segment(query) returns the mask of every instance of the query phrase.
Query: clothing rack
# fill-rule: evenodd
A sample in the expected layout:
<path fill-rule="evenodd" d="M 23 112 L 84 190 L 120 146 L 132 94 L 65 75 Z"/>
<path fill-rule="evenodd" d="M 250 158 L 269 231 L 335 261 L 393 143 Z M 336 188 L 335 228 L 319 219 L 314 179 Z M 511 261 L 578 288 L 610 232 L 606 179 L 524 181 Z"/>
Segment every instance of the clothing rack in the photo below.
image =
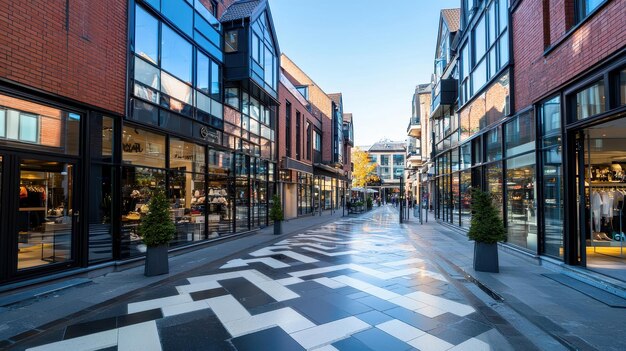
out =
<path fill-rule="evenodd" d="M 597 252 L 597 243 L 603 242 L 604 243 L 613 243 L 616 234 L 619 239 L 620 247 L 620 257 L 624 257 L 624 244 L 623 217 L 624 206 L 626 201 L 626 183 L 600 182 L 588 182 L 590 209 L 591 215 L 590 226 L 591 236 L 590 240 L 595 252 Z M 593 207 L 594 193 L 599 194 L 602 192 L 618 192 L 622 193 L 623 197 L 621 204 L 613 204 L 612 208 L 608 210 L 614 214 L 617 208 L 619 215 L 619 233 L 615 234 L 612 233 L 611 241 L 595 240 L 594 235 L 594 212 Z M 613 215 L 610 218 L 610 227 L 613 231 Z M 602 213 L 600 213 L 600 224 L 602 220 Z M 596 229 L 600 230 L 601 226 Z M 595 184 L 598 187 L 594 187 Z"/>

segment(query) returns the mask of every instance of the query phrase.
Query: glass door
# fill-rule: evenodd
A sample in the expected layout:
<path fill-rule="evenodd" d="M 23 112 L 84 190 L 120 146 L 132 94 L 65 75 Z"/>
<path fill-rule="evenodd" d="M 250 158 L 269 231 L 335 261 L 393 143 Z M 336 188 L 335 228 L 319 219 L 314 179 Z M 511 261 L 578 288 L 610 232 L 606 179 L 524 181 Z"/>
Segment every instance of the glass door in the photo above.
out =
<path fill-rule="evenodd" d="M 73 251 L 74 233 L 77 226 L 78 213 L 75 209 L 74 196 L 74 165 L 69 163 L 29 159 L 18 159 L 19 166 L 17 170 L 19 185 L 16 189 L 15 197 L 19 198 L 17 208 L 11 211 L 15 216 L 14 234 L 16 238 L 17 252 L 16 268 L 18 272 L 25 270 L 60 263 L 73 261 Z"/>

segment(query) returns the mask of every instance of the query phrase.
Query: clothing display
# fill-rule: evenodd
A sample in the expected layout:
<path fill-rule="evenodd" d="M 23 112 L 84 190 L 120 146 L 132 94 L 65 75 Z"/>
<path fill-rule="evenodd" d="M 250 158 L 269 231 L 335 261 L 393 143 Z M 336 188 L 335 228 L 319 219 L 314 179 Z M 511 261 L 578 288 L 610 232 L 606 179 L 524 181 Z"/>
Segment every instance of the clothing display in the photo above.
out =
<path fill-rule="evenodd" d="M 621 184 L 617 184 L 612 188 L 604 188 L 599 186 L 594 189 L 593 183 L 589 185 L 593 189 L 590 196 L 590 204 L 592 235 L 592 240 L 597 241 L 620 241 L 623 233 L 624 201 L 626 195 L 626 188 L 618 189 L 618 187 L 626 186 Z"/>

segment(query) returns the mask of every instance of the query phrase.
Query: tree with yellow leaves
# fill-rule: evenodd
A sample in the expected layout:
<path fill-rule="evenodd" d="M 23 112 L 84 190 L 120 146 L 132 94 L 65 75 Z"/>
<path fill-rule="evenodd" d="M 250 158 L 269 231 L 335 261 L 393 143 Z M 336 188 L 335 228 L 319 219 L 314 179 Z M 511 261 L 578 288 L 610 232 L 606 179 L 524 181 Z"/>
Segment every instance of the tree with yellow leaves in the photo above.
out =
<path fill-rule="evenodd" d="M 364 151 L 357 147 L 352 152 L 352 160 L 354 165 L 353 178 L 353 187 L 363 187 L 367 185 L 368 178 L 371 173 L 375 171 L 377 164 L 370 161 L 368 152 Z"/>

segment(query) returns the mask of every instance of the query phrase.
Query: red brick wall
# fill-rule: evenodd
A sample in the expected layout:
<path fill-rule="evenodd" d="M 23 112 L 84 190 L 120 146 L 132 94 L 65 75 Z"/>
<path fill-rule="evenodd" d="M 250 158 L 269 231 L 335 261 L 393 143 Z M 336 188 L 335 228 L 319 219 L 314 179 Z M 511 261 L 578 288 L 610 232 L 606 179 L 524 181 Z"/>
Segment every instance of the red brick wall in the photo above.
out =
<path fill-rule="evenodd" d="M 286 111 L 287 102 L 291 103 L 291 158 L 296 159 L 296 111 L 300 112 L 301 118 L 301 142 L 300 161 L 309 164 L 313 164 L 313 143 L 314 141 L 311 135 L 311 153 L 310 151 L 311 160 L 307 159 L 306 147 L 307 145 L 306 124 L 307 120 L 312 126 L 316 125 L 315 119 L 307 109 L 282 83 L 279 83 L 279 97 L 281 104 L 279 108 L 279 128 L 278 132 L 279 140 L 278 158 L 279 160 L 286 156 Z"/>
<path fill-rule="evenodd" d="M 90 0 L 69 0 L 69 16 L 66 16 L 66 1 L 32 0 L 0 0 L 0 73 L 0 77 L 55 94 L 70 98 L 104 108 L 120 114 L 124 113 L 125 99 L 127 16 L 127 0 L 94 1 Z M 66 27 L 66 20 L 69 24 L 69 31 Z"/>
<path fill-rule="evenodd" d="M 514 112 L 520 110 L 545 97 L 621 48 L 626 44 L 626 30 L 623 29 L 626 16 L 626 0 L 612 0 L 572 33 L 567 37 L 573 15 L 572 0 L 549 0 L 550 16 L 544 16 L 542 1 L 526 0 L 521 2 L 513 14 L 512 25 L 513 33 L 515 100 Z M 544 57 L 544 28 L 550 28 L 549 39 L 554 50 Z M 551 22 L 548 26 L 544 26 L 543 18 L 549 18 Z"/>

